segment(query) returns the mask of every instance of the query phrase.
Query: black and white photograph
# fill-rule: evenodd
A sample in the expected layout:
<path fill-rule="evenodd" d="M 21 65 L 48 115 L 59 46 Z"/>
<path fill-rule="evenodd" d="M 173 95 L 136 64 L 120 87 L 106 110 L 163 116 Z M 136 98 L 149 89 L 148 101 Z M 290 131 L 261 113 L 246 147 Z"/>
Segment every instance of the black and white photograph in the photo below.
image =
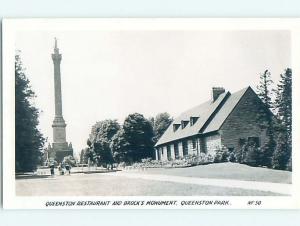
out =
<path fill-rule="evenodd" d="M 299 115 L 295 115 L 294 94 L 294 63 L 298 56 L 294 52 L 294 48 L 300 48 L 292 42 L 300 32 L 287 21 L 227 19 L 210 20 L 175 19 L 42 19 L 6 19 L 3 26 L 4 74 L 4 105 L 11 106 L 4 113 L 4 157 L 8 160 L 4 164 L 4 205 L 10 208 L 85 208 L 227 208 L 299 208 L 299 184 L 296 180 L 297 167 L 294 163 L 296 157 L 293 123 Z"/>

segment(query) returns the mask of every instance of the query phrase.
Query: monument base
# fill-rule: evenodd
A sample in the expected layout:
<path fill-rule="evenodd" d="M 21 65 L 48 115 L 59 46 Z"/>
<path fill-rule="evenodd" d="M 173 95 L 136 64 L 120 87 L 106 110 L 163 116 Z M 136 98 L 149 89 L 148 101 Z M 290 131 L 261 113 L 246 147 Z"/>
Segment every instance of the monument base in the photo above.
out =
<path fill-rule="evenodd" d="M 73 158 L 73 151 L 72 144 L 70 143 L 64 142 L 66 143 L 53 143 L 51 147 L 50 143 L 48 147 L 46 150 L 48 158 L 48 161 L 57 161 L 57 163 L 61 163 L 63 161 L 64 157 L 71 155 Z"/>

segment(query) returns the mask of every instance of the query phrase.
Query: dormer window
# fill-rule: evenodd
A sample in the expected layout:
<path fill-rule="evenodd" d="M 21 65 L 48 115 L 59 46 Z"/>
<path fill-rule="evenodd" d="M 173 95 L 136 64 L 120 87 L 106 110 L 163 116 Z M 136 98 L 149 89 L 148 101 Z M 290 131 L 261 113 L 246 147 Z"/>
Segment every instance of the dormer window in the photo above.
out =
<path fill-rule="evenodd" d="M 180 126 L 180 124 L 175 124 L 174 122 L 173 127 L 173 132 L 175 132 Z"/>
<path fill-rule="evenodd" d="M 193 126 L 197 121 L 199 117 L 190 117 L 190 126 Z"/>
<path fill-rule="evenodd" d="M 190 121 L 182 120 L 181 123 L 181 128 L 184 129 L 187 125 L 189 122 Z"/>

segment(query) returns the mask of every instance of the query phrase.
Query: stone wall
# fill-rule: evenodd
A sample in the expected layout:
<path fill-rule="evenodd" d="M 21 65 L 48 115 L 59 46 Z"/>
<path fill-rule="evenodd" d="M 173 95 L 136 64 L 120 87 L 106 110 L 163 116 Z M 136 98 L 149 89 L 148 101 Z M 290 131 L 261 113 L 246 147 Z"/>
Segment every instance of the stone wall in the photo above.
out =
<path fill-rule="evenodd" d="M 218 134 L 214 134 L 216 135 L 210 135 L 212 136 L 205 137 L 204 142 L 205 140 L 206 152 L 208 154 L 214 155 L 214 154 L 216 150 L 221 148 L 221 136 Z"/>
<path fill-rule="evenodd" d="M 225 121 L 220 130 L 222 144 L 228 148 L 234 148 L 234 150 L 240 149 L 240 139 L 248 139 L 248 137 L 260 137 L 260 143 L 263 144 L 267 139 L 265 131 L 260 128 L 258 120 L 258 112 L 265 109 L 265 107 L 255 93 L 250 89 L 248 89 L 238 104 L 232 112 Z"/>

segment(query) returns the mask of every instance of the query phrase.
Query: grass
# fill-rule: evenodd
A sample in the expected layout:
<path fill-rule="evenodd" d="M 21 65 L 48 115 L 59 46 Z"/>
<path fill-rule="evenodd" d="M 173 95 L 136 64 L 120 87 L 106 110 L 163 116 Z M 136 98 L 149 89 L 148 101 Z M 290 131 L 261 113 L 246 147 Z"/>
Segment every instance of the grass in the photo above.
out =
<path fill-rule="evenodd" d="M 56 176 L 55 178 L 45 177 L 45 175 L 33 177 L 18 176 L 16 180 L 16 194 L 20 196 L 203 196 L 270 196 L 281 195 L 276 193 L 254 190 L 250 190 L 238 188 L 221 187 L 195 184 L 187 184 L 176 182 L 158 181 L 145 179 L 106 175 L 105 173 L 96 173 L 90 174 L 76 173 L 69 176 Z M 227 179 L 280 183 L 290 184 L 292 172 L 255 167 L 234 163 L 220 163 L 193 167 L 181 168 L 150 168 L 144 171 L 138 171 L 138 173 L 172 175 L 176 176 L 202 178 Z M 133 172 L 137 174 L 136 170 L 128 171 L 127 173 Z"/>
<path fill-rule="evenodd" d="M 276 170 L 258 167 L 251 167 L 243 164 L 233 163 L 213 163 L 215 164 L 204 165 L 191 167 L 181 168 L 149 168 L 142 173 L 157 174 L 172 175 L 177 176 L 194 177 L 205 178 L 226 179 L 230 179 L 250 181 L 270 182 L 277 183 L 285 183 L 289 184 L 292 183 L 292 173 L 288 171 Z"/>
<path fill-rule="evenodd" d="M 219 187 L 178 183 L 148 180 L 109 176 L 101 174 L 76 174 L 69 176 L 56 176 L 55 178 L 39 179 L 29 180 L 31 179 L 16 179 L 16 195 L 21 196 L 188 196 L 186 195 L 199 196 L 203 195 L 208 196 L 263 196 L 267 195 L 271 196 L 280 195 L 275 193 L 261 191 L 232 188 Z"/>

